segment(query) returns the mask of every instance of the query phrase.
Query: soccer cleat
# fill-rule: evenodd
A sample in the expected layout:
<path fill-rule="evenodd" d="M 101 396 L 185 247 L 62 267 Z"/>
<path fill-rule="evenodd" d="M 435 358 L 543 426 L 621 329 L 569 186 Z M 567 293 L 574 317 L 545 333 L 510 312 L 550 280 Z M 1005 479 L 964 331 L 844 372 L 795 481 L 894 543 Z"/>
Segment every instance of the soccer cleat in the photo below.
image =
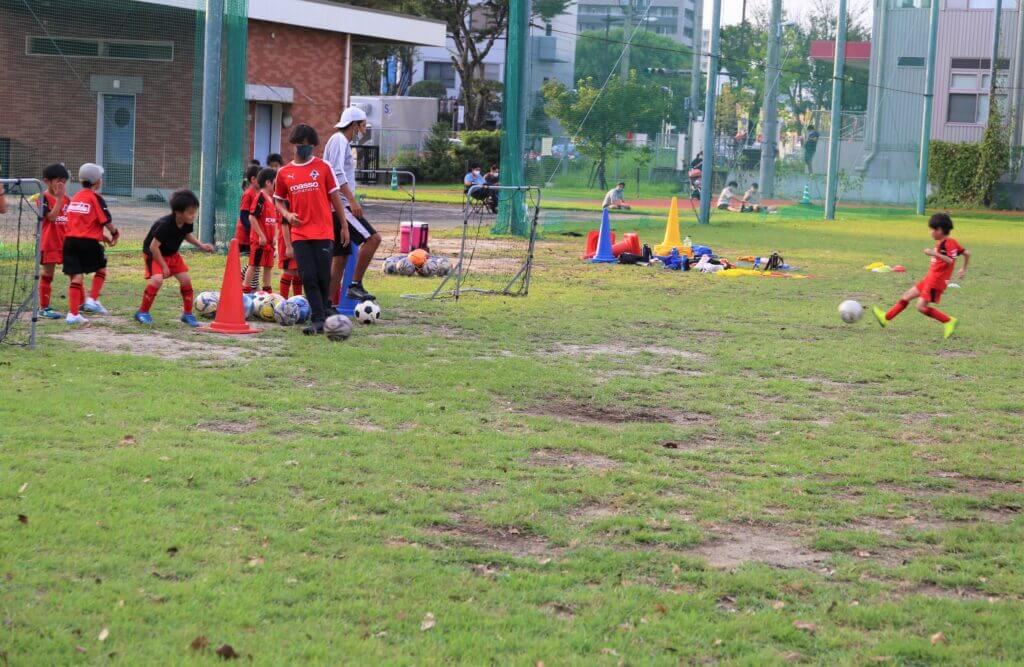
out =
<path fill-rule="evenodd" d="M 956 329 L 958 324 L 958 319 L 954 317 L 951 317 L 948 322 L 944 323 L 944 339 L 948 339 L 952 336 Z"/>
<path fill-rule="evenodd" d="M 152 325 L 153 321 L 152 317 L 150 313 L 140 311 L 135 313 L 134 318 L 139 323 L 146 325 Z"/>
<path fill-rule="evenodd" d="M 66 325 L 88 325 L 90 321 L 80 314 L 79 315 L 75 315 L 68 313 L 65 319 Z"/>
<path fill-rule="evenodd" d="M 886 317 L 886 313 L 876 306 L 872 306 L 872 311 L 876 319 L 881 327 L 887 327 L 888 321 Z"/>
<path fill-rule="evenodd" d="M 62 315 L 51 307 L 47 306 L 49 307 L 44 308 L 39 311 L 39 316 L 44 318 L 51 319 L 61 319 Z"/>
<path fill-rule="evenodd" d="M 193 328 L 199 327 L 199 323 L 193 313 L 183 313 L 180 318 L 180 321 L 184 323 Z"/>
<path fill-rule="evenodd" d="M 98 301 L 90 298 L 85 301 L 81 308 L 84 311 L 91 314 L 108 315 L 109 313 L 105 307 Z"/>
<path fill-rule="evenodd" d="M 302 329 L 302 333 L 308 336 L 324 334 L 324 327 L 322 323 L 314 325 L 312 324 Z"/>
<path fill-rule="evenodd" d="M 368 292 L 360 285 L 354 285 L 354 284 L 349 287 L 346 294 L 347 298 L 355 300 L 360 302 L 369 300 L 371 301 L 375 301 L 376 297 Z"/>

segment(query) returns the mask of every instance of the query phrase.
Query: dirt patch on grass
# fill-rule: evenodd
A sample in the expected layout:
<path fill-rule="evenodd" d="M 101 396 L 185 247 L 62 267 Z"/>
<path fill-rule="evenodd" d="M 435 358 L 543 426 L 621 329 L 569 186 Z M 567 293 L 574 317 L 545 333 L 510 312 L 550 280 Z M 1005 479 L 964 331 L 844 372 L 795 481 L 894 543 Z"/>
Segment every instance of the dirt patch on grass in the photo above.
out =
<path fill-rule="evenodd" d="M 899 537 L 907 531 L 943 531 L 972 525 L 971 522 L 946 520 L 928 517 L 907 516 L 900 518 L 876 517 L 861 517 L 849 524 L 852 529 L 876 533 L 887 538 Z"/>
<path fill-rule="evenodd" d="M 694 412 L 680 412 L 665 408 L 652 408 L 611 405 L 601 406 L 564 399 L 552 399 L 523 413 L 536 416 L 550 416 L 577 423 L 590 424 L 638 424 L 649 425 L 659 423 L 665 423 L 681 426 L 690 426 L 707 425 L 713 423 L 712 417 L 706 413 Z"/>
<path fill-rule="evenodd" d="M 564 468 L 575 469 L 579 468 L 588 469 L 605 470 L 615 468 L 619 463 L 611 459 L 601 455 L 578 451 L 567 452 L 562 450 L 542 449 L 533 452 L 527 460 L 526 464 L 533 467 Z"/>
<path fill-rule="evenodd" d="M 614 518 L 620 516 L 622 512 L 619 508 L 605 504 L 595 503 L 575 507 L 570 510 L 567 516 L 571 522 L 576 523 L 584 524 L 602 520 Z"/>
<path fill-rule="evenodd" d="M 623 341 L 610 342 L 586 345 L 563 343 L 557 343 L 548 350 L 541 352 L 543 356 L 557 357 L 562 356 L 579 357 L 587 359 L 607 356 L 630 357 L 646 353 L 659 356 L 690 359 L 704 361 L 708 357 L 702 353 L 682 350 L 670 347 Z"/>
<path fill-rule="evenodd" d="M 477 549 L 503 552 L 518 557 L 551 557 L 561 554 L 563 550 L 552 546 L 547 540 L 539 536 L 530 534 L 516 527 L 492 527 L 475 518 L 462 514 L 456 513 L 451 516 L 453 524 L 449 525 L 435 525 L 427 529 L 428 534 L 447 537 Z"/>
<path fill-rule="evenodd" d="M 181 338 L 156 331 L 144 333 L 120 333 L 109 327 L 98 325 L 93 325 L 88 327 L 71 329 L 51 335 L 52 338 L 72 343 L 79 348 L 109 354 L 128 354 L 134 356 L 148 356 L 165 360 L 176 360 L 191 359 L 209 363 L 216 363 L 228 361 L 241 361 L 257 358 L 249 349 L 243 347 L 213 344 L 189 332 L 188 338 Z"/>
<path fill-rule="evenodd" d="M 805 544 L 799 533 L 780 527 L 771 527 L 742 524 L 731 524 L 718 527 L 711 532 L 711 540 L 687 552 L 706 559 L 711 567 L 723 569 L 735 569 L 746 563 L 761 563 L 782 568 L 810 568 L 826 562 L 831 556 L 829 552 L 816 551 Z"/>
<path fill-rule="evenodd" d="M 954 481 L 960 492 L 973 496 L 982 494 L 1003 493 L 1021 494 L 1021 503 L 1024 504 L 1024 482 L 1018 481 L 1009 481 L 971 476 L 951 471 L 936 471 L 931 476 L 940 479 L 946 479 Z"/>
<path fill-rule="evenodd" d="M 214 421 L 199 423 L 194 427 L 198 430 L 215 433 L 234 435 L 248 433 L 256 430 L 259 426 L 254 422 L 237 422 L 216 420 Z"/>

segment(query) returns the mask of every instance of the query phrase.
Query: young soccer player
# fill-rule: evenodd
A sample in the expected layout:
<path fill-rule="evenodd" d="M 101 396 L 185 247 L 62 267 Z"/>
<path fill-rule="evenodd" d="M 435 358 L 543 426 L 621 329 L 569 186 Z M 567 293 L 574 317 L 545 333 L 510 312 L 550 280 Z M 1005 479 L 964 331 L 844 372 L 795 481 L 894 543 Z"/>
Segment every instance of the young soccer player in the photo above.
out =
<path fill-rule="evenodd" d="M 69 307 L 65 322 L 70 325 L 88 324 L 88 320 L 78 312 L 90 305 L 88 312 L 107 314 L 106 309 L 97 301 L 105 278 L 107 261 L 103 247 L 105 230 L 110 236 L 109 246 L 115 246 L 121 233 L 114 225 L 106 204 L 100 193 L 104 171 L 101 166 L 87 162 L 79 168 L 79 180 L 83 188 L 72 197 L 67 207 L 68 218 L 62 254 L 62 271 L 70 277 L 68 297 Z M 85 300 L 84 287 L 84 275 L 94 273 L 89 299 Z"/>
<path fill-rule="evenodd" d="M 365 290 L 362 282 L 366 271 L 381 242 L 381 236 L 364 217 L 363 209 L 355 197 L 355 159 L 350 142 L 361 138 L 366 129 L 367 116 L 363 110 L 357 107 L 350 107 L 344 110 L 339 121 L 335 127 L 339 130 L 329 139 L 324 151 L 324 160 L 332 165 L 344 208 L 337 208 L 333 220 L 335 231 L 334 259 L 332 263 L 330 290 L 331 300 L 338 299 L 344 272 L 352 247 L 347 239 L 360 247 L 351 282 L 346 294 L 347 298 L 358 301 L 375 300 L 374 296 Z M 347 228 L 344 243 L 340 232 L 341 228 Z"/>
<path fill-rule="evenodd" d="M 285 163 L 284 159 L 281 155 L 276 153 L 272 153 L 267 156 L 267 166 L 276 170 L 278 170 L 283 167 Z"/>
<path fill-rule="evenodd" d="M 237 239 L 240 255 L 247 255 L 251 249 L 249 245 L 251 232 L 250 213 L 251 206 L 259 190 L 257 180 L 260 168 L 251 164 L 246 170 L 243 184 L 244 188 L 239 207 L 239 214 L 234 237 Z M 241 268 L 244 285 L 247 272 L 247 265 Z"/>
<path fill-rule="evenodd" d="M 199 208 L 199 201 L 195 194 L 188 190 L 179 190 L 172 194 L 170 201 L 171 214 L 162 217 L 153 224 L 146 237 L 143 246 L 146 285 L 139 311 L 134 314 L 134 320 L 146 325 L 152 325 L 151 307 L 165 278 L 173 277 L 178 281 L 183 304 L 183 312 L 179 320 L 191 327 L 199 327 L 198 322 L 192 312 L 193 304 L 193 289 L 187 265 L 179 252 L 182 242 L 186 241 L 205 252 L 213 252 L 214 248 L 211 244 L 199 242 L 193 235 L 193 224 Z"/>
<path fill-rule="evenodd" d="M 274 194 L 282 222 L 289 225 L 293 252 L 311 310 L 311 324 L 302 331 L 307 335 L 322 333 L 330 301 L 332 245 L 336 242 L 331 208 L 337 211 L 344 210 L 334 169 L 329 163 L 312 155 L 320 139 L 314 128 L 305 124 L 298 124 L 293 129 L 288 141 L 295 146 L 295 159 L 277 173 Z M 349 245 L 349 226 L 340 225 L 340 245 Z"/>
<path fill-rule="evenodd" d="M 272 292 L 272 274 L 274 263 L 274 254 L 277 231 L 277 212 L 273 197 L 276 174 L 276 169 L 264 168 L 259 173 L 257 178 L 258 192 L 251 205 L 249 218 L 251 230 L 249 240 L 250 250 L 249 263 L 243 282 L 243 291 L 248 294 L 255 290 L 251 287 L 256 281 L 255 273 L 262 269 L 262 289 L 266 292 Z"/>
<path fill-rule="evenodd" d="M 63 264 L 63 246 L 68 218 L 67 210 L 70 200 L 66 192 L 66 185 L 70 177 L 68 170 L 63 164 L 55 163 L 43 168 L 43 180 L 47 188 L 41 195 L 41 231 L 40 256 L 41 266 L 39 290 L 39 316 L 50 319 L 59 319 L 63 316 L 51 307 L 52 285 L 57 264 Z"/>
<path fill-rule="evenodd" d="M 287 300 L 290 290 L 296 296 L 302 295 L 303 291 L 302 281 L 299 275 L 298 266 L 295 260 L 294 249 L 292 243 L 290 226 L 286 224 L 278 224 L 277 254 L 278 258 L 278 266 L 282 272 L 279 293 Z"/>
<path fill-rule="evenodd" d="M 944 338 L 949 338 L 957 328 L 958 320 L 929 305 L 938 304 L 952 276 L 957 257 L 963 256 L 963 263 L 958 273 L 958 279 L 964 278 L 971 254 L 949 235 L 953 228 L 953 222 L 947 213 L 935 213 L 929 220 L 928 225 L 931 230 L 931 236 L 936 242 L 936 247 L 923 250 L 931 259 L 928 272 L 923 280 L 903 294 L 898 302 L 886 313 L 877 307 L 873 307 L 873 313 L 880 325 L 884 327 L 910 304 L 910 300 L 917 299 L 917 311 L 944 324 Z"/>

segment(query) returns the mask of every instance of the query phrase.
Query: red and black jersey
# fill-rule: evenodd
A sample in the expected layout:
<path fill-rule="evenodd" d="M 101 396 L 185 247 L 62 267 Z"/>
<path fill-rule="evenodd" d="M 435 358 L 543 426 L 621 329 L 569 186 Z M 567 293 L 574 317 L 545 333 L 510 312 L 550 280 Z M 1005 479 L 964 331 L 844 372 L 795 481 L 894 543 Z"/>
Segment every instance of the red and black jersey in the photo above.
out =
<path fill-rule="evenodd" d="M 62 251 L 68 220 L 68 207 L 71 200 L 66 194 L 62 201 L 60 213 L 52 220 L 47 219 L 57 204 L 56 198 L 49 191 L 43 191 L 41 199 L 41 250 L 44 255 L 51 252 L 58 252 Z"/>
<path fill-rule="evenodd" d="M 315 157 L 308 162 L 300 165 L 292 162 L 278 170 L 274 197 L 287 202 L 290 211 L 299 218 L 299 225 L 289 225 L 292 241 L 312 240 L 334 240 L 332 210 L 330 194 L 339 189 L 333 169 L 330 164 L 319 158 Z"/>
<path fill-rule="evenodd" d="M 934 257 L 932 256 L 926 280 L 947 282 L 952 276 L 956 258 L 966 250 L 956 241 L 950 237 L 938 241 L 935 249 L 938 255 L 951 258 L 954 262 L 947 262 L 943 260 L 938 256 Z"/>
<path fill-rule="evenodd" d="M 103 241 L 103 226 L 109 223 L 112 219 L 104 199 L 95 191 L 89 188 L 84 188 L 72 197 L 67 207 L 68 217 L 66 233 L 66 237 L 92 239 L 98 241 Z"/>
<path fill-rule="evenodd" d="M 271 196 L 260 191 L 252 202 L 250 209 L 250 230 L 249 242 L 252 247 L 260 245 L 254 222 L 258 223 L 264 233 L 266 240 L 265 246 L 273 246 L 277 235 L 278 220 L 276 206 Z"/>

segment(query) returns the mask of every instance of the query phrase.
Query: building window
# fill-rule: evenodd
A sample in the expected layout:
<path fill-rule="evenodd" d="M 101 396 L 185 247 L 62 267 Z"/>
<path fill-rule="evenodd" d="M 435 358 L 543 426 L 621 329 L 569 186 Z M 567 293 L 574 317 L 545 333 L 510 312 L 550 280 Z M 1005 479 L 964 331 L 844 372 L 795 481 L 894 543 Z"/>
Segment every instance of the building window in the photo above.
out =
<path fill-rule="evenodd" d="M 545 27 L 545 36 L 551 36 L 552 34 L 552 23 L 550 22 L 546 22 Z"/>
<path fill-rule="evenodd" d="M 996 4 L 996 0 L 947 0 L 946 5 L 946 9 L 953 10 L 953 9 L 968 10 L 994 9 Z M 1003 0 L 1001 8 L 1005 11 L 1016 9 L 1016 0 Z"/>
<path fill-rule="evenodd" d="M 57 56 L 62 57 L 112 59 L 117 60 L 174 61 L 174 47 L 173 42 L 88 38 L 70 38 L 39 36 L 27 36 L 26 41 L 26 54 L 37 56 Z"/>
<path fill-rule="evenodd" d="M 977 70 L 991 70 L 991 58 L 953 58 L 951 61 L 951 69 Z M 999 70 L 1009 70 L 1009 59 L 1000 59 L 996 62 Z"/>
<path fill-rule="evenodd" d="M 678 13 L 678 7 L 672 7 L 660 6 L 658 7 L 650 7 L 649 11 L 649 15 L 663 17 L 677 17 Z"/>
<path fill-rule="evenodd" d="M 691 27 L 687 27 L 685 28 L 684 29 L 684 37 L 692 39 L 694 36 L 694 29 Z"/>
<path fill-rule="evenodd" d="M 665 35 L 675 35 L 677 32 L 676 26 L 657 26 L 655 29 L 656 34 Z"/>
<path fill-rule="evenodd" d="M 492 81 L 501 81 L 501 66 L 497 63 L 483 63 L 483 78 Z"/>
<path fill-rule="evenodd" d="M 988 119 L 990 99 L 991 76 L 986 70 L 955 70 L 951 73 L 949 89 L 947 123 L 984 124 Z M 1006 95 L 996 95 L 996 101 L 1000 109 L 1006 110 Z"/>
<path fill-rule="evenodd" d="M 931 7 L 931 0 L 889 0 L 889 9 L 926 9 Z"/>
<path fill-rule="evenodd" d="M 455 73 L 453 65 L 449 62 L 426 62 L 424 65 L 424 80 L 431 80 L 440 81 L 445 88 L 450 89 L 455 88 Z"/>
<path fill-rule="evenodd" d="M 925 61 L 924 57 L 903 56 L 898 58 L 897 67 L 920 68 L 925 66 Z"/>
<path fill-rule="evenodd" d="M 692 21 L 695 17 L 695 11 L 692 9 L 686 9 L 684 12 L 685 18 L 686 18 Z"/>

